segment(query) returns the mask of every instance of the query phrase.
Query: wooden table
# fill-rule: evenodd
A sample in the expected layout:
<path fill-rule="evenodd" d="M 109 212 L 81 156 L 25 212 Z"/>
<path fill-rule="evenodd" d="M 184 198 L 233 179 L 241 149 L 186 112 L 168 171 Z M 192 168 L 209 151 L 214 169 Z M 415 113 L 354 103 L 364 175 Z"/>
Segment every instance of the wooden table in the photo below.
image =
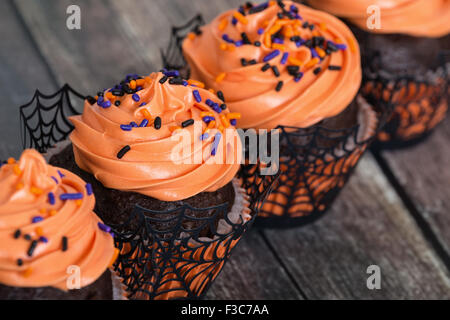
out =
<path fill-rule="evenodd" d="M 241 243 L 207 295 L 211 299 L 450 299 L 450 293 L 450 123 L 448 118 L 426 142 L 408 150 L 367 154 L 360 163 L 354 175 L 328 214 L 317 223 L 299 229 L 285 230 L 252 230 Z M 36 88 L 50 94 L 67 82 L 82 93 L 91 94 L 114 83 L 128 73 L 146 74 L 161 68 L 159 49 L 167 44 L 171 25 L 181 25 L 200 11 L 208 21 L 222 11 L 240 5 L 240 0 L 132 0 L 91 0 L 87 1 L 61 0 L 16 0 L 0 2 L 0 97 L 0 158 L 19 155 L 21 151 L 18 106 L 30 100 Z M 81 30 L 66 29 L 67 7 L 74 3 L 81 7 Z M 369 265 L 378 265 L 381 269 L 381 290 L 369 290 L 366 285 Z"/>

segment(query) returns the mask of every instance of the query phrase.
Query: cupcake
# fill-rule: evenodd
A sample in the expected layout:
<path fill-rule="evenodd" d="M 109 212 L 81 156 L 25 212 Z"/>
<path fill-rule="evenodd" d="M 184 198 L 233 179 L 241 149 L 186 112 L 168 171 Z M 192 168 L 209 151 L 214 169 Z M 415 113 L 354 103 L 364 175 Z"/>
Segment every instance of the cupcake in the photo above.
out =
<path fill-rule="evenodd" d="M 278 188 L 270 195 L 263 208 L 262 215 L 268 219 L 258 221 L 268 226 L 290 226 L 303 223 L 312 219 L 324 212 L 346 181 L 350 172 L 365 149 L 370 138 L 374 135 L 379 123 L 376 111 L 366 103 L 362 97 L 357 98 L 362 76 L 359 46 L 350 29 L 341 21 L 327 13 L 288 1 L 271 1 L 256 5 L 247 4 L 236 9 L 222 13 L 206 26 L 196 28 L 197 32 L 190 33 L 182 42 L 182 53 L 189 66 L 191 78 L 201 81 L 213 89 L 222 91 L 227 98 L 226 104 L 231 111 L 240 113 L 242 117 L 237 126 L 246 129 L 273 129 L 281 127 L 280 146 L 280 166 L 282 173 Z"/>
<path fill-rule="evenodd" d="M 361 46 L 365 79 L 363 94 L 374 103 L 386 100 L 395 107 L 392 118 L 384 131 L 379 133 L 379 140 L 394 145 L 408 144 L 425 136 L 444 118 L 448 107 L 448 73 L 450 64 L 446 62 L 450 48 L 450 2 L 445 0 L 385 1 L 370 0 L 366 1 L 308 0 L 309 5 L 345 19 L 354 31 Z M 376 20 L 376 11 L 367 11 L 370 6 L 379 9 L 379 25 Z"/>
<path fill-rule="evenodd" d="M 231 113 L 224 103 L 222 94 L 216 95 L 213 90 L 206 90 L 200 82 L 182 80 L 177 71 L 163 71 L 144 77 L 131 75 L 110 89 L 99 92 L 97 96 L 86 99 L 83 113 L 69 118 L 75 127 L 68 141 L 62 142 L 49 152 L 50 163 L 57 165 L 77 173 L 91 184 L 97 199 L 95 210 L 102 219 L 115 230 L 118 241 L 122 243 L 117 267 L 129 288 L 131 299 L 164 299 L 197 297 L 204 293 L 221 268 L 254 215 L 249 208 L 249 198 L 235 177 L 241 165 L 242 149 L 241 141 L 235 126 L 241 116 L 237 113 Z"/>
<path fill-rule="evenodd" d="M 0 247 L 0 299 L 62 299 L 73 300 L 114 299 L 114 285 L 118 279 L 114 272 L 110 271 L 110 267 L 117 257 L 118 251 L 114 246 L 113 236 L 108 232 L 109 228 L 93 212 L 95 198 L 90 186 L 77 176 L 67 170 L 47 165 L 42 155 L 32 149 L 24 150 L 18 162 L 11 158 L 0 169 L 0 184 L 3 191 L 0 200 L 0 236 L 2 240 Z"/>

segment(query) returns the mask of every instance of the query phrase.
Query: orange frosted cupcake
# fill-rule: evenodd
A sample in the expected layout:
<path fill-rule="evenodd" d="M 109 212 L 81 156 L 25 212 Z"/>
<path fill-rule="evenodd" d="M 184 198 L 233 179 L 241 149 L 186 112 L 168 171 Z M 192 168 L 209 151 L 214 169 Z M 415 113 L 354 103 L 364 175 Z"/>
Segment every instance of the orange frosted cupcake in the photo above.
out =
<path fill-rule="evenodd" d="M 386 100 L 394 105 L 395 109 L 391 120 L 379 137 L 380 142 L 388 142 L 392 146 L 408 145 L 412 142 L 424 137 L 444 118 L 448 107 L 448 82 L 450 39 L 450 0 L 392 0 L 388 1 L 374 0 L 359 1 L 335 0 L 307 0 L 311 6 L 346 19 L 359 40 L 362 50 L 363 63 L 366 81 L 363 92 L 372 103 Z"/>
<path fill-rule="evenodd" d="M 231 111 L 242 113 L 242 119 L 237 123 L 240 128 L 270 129 L 281 128 L 280 156 L 280 166 L 282 173 L 279 186 L 271 195 L 263 208 L 262 216 L 273 220 L 258 221 L 268 226 L 293 226 L 292 217 L 300 224 L 311 221 L 324 213 L 346 181 L 351 170 L 355 165 L 380 123 L 377 112 L 361 98 L 357 98 L 362 76 L 359 46 L 352 32 L 343 22 L 331 15 L 290 1 L 271 1 L 256 5 L 248 4 L 221 14 L 205 26 L 197 27 L 182 41 L 182 53 L 189 66 L 190 76 L 223 93 L 227 97 L 226 104 Z"/>
<path fill-rule="evenodd" d="M 30 149 L 24 151 L 19 161 L 11 159 L 0 170 L 0 184 L 2 191 L 0 198 L 0 236 L 1 240 L 0 251 L 0 299 L 113 299 L 113 281 L 118 279 L 109 269 L 117 257 L 117 253 L 110 230 L 93 212 L 95 200 L 91 187 L 78 177 L 66 170 L 47 165 L 44 159 L 37 151 Z"/>

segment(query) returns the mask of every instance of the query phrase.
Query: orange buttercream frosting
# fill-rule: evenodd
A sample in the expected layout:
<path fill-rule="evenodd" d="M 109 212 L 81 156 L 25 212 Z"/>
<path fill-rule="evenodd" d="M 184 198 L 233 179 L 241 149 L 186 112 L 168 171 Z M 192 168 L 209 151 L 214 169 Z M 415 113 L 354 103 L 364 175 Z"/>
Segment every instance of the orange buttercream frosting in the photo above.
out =
<path fill-rule="evenodd" d="M 225 12 L 200 29 L 201 35 L 187 37 L 183 43 L 183 53 L 191 68 L 191 76 L 205 82 L 209 86 L 225 93 L 230 111 L 242 113 L 242 118 L 238 126 L 245 128 L 272 129 L 279 125 L 303 127 L 308 127 L 342 112 L 353 100 L 359 88 L 361 81 L 360 50 L 355 37 L 344 23 L 329 14 L 289 1 L 283 1 L 281 5 L 273 0 L 251 8 L 245 7 Z"/>
<path fill-rule="evenodd" d="M 43 157 L 37 151 L 29 149 L 24 151 L 18 163 L 11 159 L 0 170 L 0 184 L 2 192 L 0 194 L 0 283 L 16 287 L 52 287 L 64 290 L 73 289 L 77 284 L 77 280 L 74 276 L 78 269 L 80 287 L 85 287 L 96 281 L 108 268 L 117 252 L 114 247 L 113 238 L 110 234 L 100 229 L 101 221 L 93 211 L 95 199 L 89 188 L 83 180 L 68 171 L 47 165 Z M 66 200 L 65 197 L 77 198 Z"/>
<path fill-rule="evenodd" d="M 241 142 L 234 126 L 241 115 L 229 112 L 225 105 L 217 95 L 203 88 L 205 84 L 192 80 L 185 81 L 179 78 L 176 71 L 168 71 L 164 73 L 154 73 L 146 77 L 130 76 L 113 88 L 104 92 L 96 101 L 86 101 L 83 115 L 70 118 L 75 127 L 70 137 L 73 144 L 76 162 L 80 168 L 91 173 L 106 187 L 126 191 L 136 192 L 165 201 L 175 201 L 188 198 L 204 191 L 215 191 L 231 181 L 239 169 L 242 150 Z M 180 149 L 181 137 L 187 138 Z"/>
<path fill-rule="evenodd" d="M 309 4 L 318 9 L 326 11 L 335 15 L 349 19 L 350 21 L 366 31 L 380 33 L 398 33 L 424 37 L 439 37 L 444 36 L 450 32 L 450 0 L 308 0 Z M 381 29 L 368 28 L 367 20 L 373 13 L 371 10 L 368 14 L 368 8 L 373 5 L 380 7 L 380 17 Z"/>

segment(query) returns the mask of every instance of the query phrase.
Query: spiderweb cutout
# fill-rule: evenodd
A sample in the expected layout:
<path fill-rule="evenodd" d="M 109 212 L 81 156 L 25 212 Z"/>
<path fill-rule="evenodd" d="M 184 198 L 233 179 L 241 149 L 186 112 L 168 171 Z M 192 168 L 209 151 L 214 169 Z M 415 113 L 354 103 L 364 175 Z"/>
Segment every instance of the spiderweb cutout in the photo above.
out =
<path fill-rule="evenodd" d="M 394 77 L 371 72 L 372 65 L 381 63 L 381 58 L 379 54 L 375 54 L 370 60 L 373 63 L 366 69 L 362 92 L 366 99 L 373 104 L 382 103 L 393 104 L 394 111 L 390 120 L 382 131 L 379 131 L 377 148 L 395 148 L 403 146 L 408 146 L 421 140 L 429 134 L 431 130 L 435 127 L 445 118 L 448 107 L 449 93 L 448 85 L 449 83 L 449 63 L 450 51 L 444 51 L 439 54 L 438 58 L 439 66 L 436 72 L 422 79 L 412 76 L 400 76 Z"/>
<path fill-rule="evenodd" d="M 129 299 L 195 299 L 203 297 L 221 270 L 244 233 L 250 228 L 278 176 L 262 176 L 258 165 L 243 165 L 234 183 L 242 193 L 235 195 L 240 206 L 230 214 L 230 205 L 225 203 L 205 208 L 196 208 L 186 205 L 165 211 L 154 211 L 136 205 L 131 213 L 127 221 L 119 225 L 111 225 L 114 231 L 116 245 L 120 252 L 115 268 L 127 289 Z M 90 99 L 73 90 L 70 86 L 66 85 L 53 95 L 45 95 L 37 91 L 31 102 L 20 108 L 22 124 L 21 128 L 24 148 L 37 148 L 40 152 L 44 152 L 58 142 L 67 138 L 73 128 L 67 118 L 80 113 L 74 106 L 82 106 L 84 99 Z"/>
<path fill-rule="evenodd" d="M 306 129 L 280 126 L 280 176 L 275 186 L 262 207 L 259 215 L 255 222 L 257 226 L 276 228 L 291 227 L 308 223 L 323 215 L 337 196 L 347 181 L 360 158 L 374 137 L 358 142 L 359 126 L 338 130 L 327 129 L 320 124 Z M 182 27 L 172 27 L 170 41 L 166 50 L 161 50 L 165 69 L 176 69 L 189 74 L 188 65 L 183 57 L 181 45 L 183 40 L 189 32 L 195 32 L 205 21 L 197 16 Z M 391 108 L 387 103 L 379 103 L 376 108 L 378 115 L 378 131 L 385 123 Z M 248 183 L 254 182 L 253 177 L 248 177 Z"/>

